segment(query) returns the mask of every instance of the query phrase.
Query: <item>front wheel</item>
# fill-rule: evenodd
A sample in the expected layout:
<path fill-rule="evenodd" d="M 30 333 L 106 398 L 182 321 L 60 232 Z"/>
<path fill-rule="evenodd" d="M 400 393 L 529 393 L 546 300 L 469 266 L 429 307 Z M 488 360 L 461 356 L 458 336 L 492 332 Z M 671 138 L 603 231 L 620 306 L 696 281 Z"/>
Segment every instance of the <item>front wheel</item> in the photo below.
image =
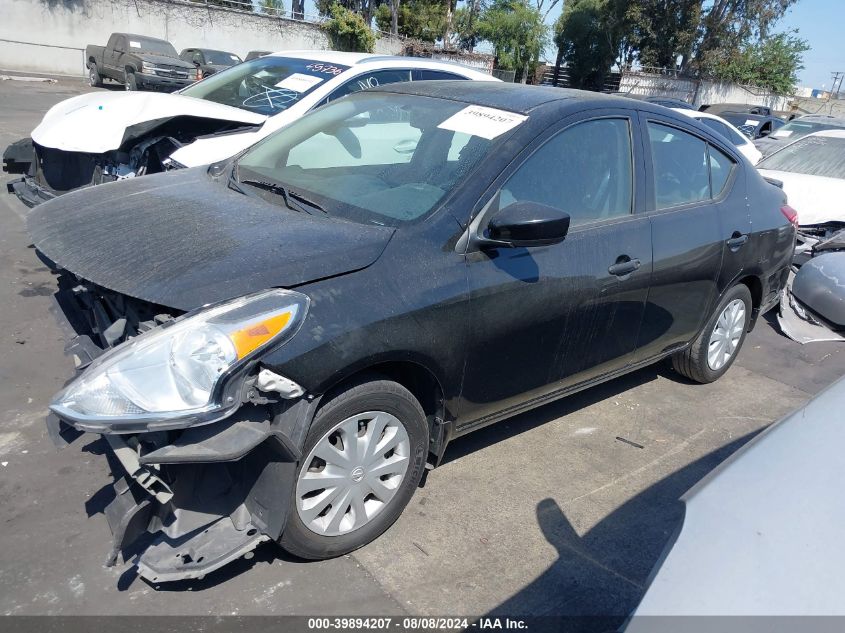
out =
<path fill-rule="evenodd" d="M 346 554 L 376 539 L 397 519 L 411 498 L 423 474 L 428 444 L 428 425 L 420 404 L 408 390 L 395 382 L 377 379 L 353 387 L 333 397 L 321 406 L 308 433 L 302 459 L 298 467 L 287 524 L 280 541 L 282 547 L 294 555 L 307 559 L 324 559 Z"/>
<path fill-rule="evenodd" d="M 672 364 L 675 371 L 694 381 L 701 383 L 710 383 L 722 376 L 733 363 L 745 339 L 750 322 L 752 307 L 752 301 L 749 289 L 743 284 L 738 284 L 725 293 L 713 314 L 699 335 L 690 346 L 672 357 Z"/>
<path fill-rule="evenodd" d="M 89 68 L 89 75 L 88 77 L 90 87 L 100 87 L 103 85 L 101 77 L 96 66 L 92 64 Z"/>
<path fill-rule="evenodd" d="M 125 89 L 128 91 L 137 91 L 138 89 L 136 78 L 134 73 L 127 73 L 125 85 Z"/>

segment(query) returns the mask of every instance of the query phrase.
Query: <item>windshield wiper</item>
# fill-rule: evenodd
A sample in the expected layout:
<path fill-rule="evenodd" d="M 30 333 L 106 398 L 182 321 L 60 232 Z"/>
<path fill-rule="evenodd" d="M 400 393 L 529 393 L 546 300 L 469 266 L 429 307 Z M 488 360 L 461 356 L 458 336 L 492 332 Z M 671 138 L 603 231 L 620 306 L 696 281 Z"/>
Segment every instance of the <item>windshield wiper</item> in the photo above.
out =
<path fill-rule="evenodd" d="M 312 214 L 305 206 L 305 204 L 327 215 L 327 211 L 319 204 L 299 194 L 288 189 L 280 184 L 262 180 L 246 179 L 236 181 L 239 183 L 250 185 L 270 192 L 280 196 L 284 201 L 287 207 L 292 210 Z"/>

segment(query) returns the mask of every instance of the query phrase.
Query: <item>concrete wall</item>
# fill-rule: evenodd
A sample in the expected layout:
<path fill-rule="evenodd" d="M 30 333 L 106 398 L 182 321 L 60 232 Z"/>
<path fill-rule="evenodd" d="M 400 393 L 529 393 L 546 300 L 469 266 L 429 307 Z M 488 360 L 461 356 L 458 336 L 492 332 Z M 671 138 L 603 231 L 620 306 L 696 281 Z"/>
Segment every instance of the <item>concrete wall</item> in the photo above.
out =
<path fill-rule="evenodd" d="M 0 69 L 48 73 L 85 75 L 84 49 L 87 44 L 105 45 L 111 32 L 128 32 L 162 38 L 170 41 L 178 51 L 188 47 L 206 47 L 230 51 L 243 56 L 250 50 L 330 49 L 328 38 L 316 24 L 260 15 L 190 3 L 180 0 L 0 0 Z M 387 37 L 377 39 L 376 52 L 384 54 L 398 54 L 402 47 L 402 41 Z"/>
<path fill-rule="evenodd" d="M 638 95 L 656 95 L 669 96 L 689 101 L 697 107 L 704 104 L 735 103 L 767 106 L 775 110 L 788 110 L 791 98 L 735 84 L 704 80 L 700 81 L 668 76 L 625 72 L 622 77 L 619 90 Z"/>

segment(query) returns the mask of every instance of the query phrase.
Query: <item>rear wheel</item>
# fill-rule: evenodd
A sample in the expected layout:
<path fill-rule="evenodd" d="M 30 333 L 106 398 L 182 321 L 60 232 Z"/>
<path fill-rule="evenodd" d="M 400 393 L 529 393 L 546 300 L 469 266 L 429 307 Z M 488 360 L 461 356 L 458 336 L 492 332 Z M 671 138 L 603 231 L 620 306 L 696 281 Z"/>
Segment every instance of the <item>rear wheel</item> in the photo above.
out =
<path fill-rule="evenodd" d="M 743 284 L 738 284 L 725 293 L 713 314 L 699 335 L 688 348 L 672 357 L 673 368 L 679 373 L 696 382 L 705 383 L 713 382 L 724 374 L 734 361 L 745 339 L 751 318 L 752 304 L 750 290 Z"/>
<path fill-rule="evenodd" d="M 125 89 L 128 91 L 137 91 L 138 89 L 136 78 L 134 73 L 127 73 L 125 85 Z"/>
<path fill-rule="evenodd" d="M 103 85 L 101 77 L 96 66 L 97 65 L 92 64 L 89 68 L 88 80 L 91 87 L 100 87 Z"/>
<path fill-rule="evenodd" d="M 397 519 L 412 496 L 423 473 L 428 444 L 428 427 L 423 410 L 412 394 L 398 383 L 385 380 L 374 380 L 353 387 L 333 397 L 320 408 L 309 432 L 297 472 L 287 524 L 279 542 L 288 552 L 307 559 L 325 559 L 348 553 L 376 539 Z"/>

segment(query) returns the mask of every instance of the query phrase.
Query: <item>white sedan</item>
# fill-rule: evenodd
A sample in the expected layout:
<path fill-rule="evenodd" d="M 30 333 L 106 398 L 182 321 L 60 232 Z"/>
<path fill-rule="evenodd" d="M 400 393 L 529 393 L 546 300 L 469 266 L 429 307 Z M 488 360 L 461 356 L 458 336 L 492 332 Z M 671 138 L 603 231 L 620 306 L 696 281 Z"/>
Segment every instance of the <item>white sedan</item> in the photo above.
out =
<path fill-rule="evenodd" d="M 716 115 L 688 109 L 677 108 L 673 108 L 674 111 L 698 120 L 702 123 L 726 137 L 752 164 L 756 165 L 758 161 L 762 158 L 762 154 L 749 139 L 734 126 L 726 120 Z"/>
<path fill-rule="evenodd" d="M 820 233 L 826 228 L 840 227 L 845 224 L 845 130 L 837 129 L 818 132 L 804 136 L 764 158 L 757 166 L 761 175 L 781 183 L 788 198 L 788 204 L 798 212 L 798 220 L 801 228 L 813 227 L 813 233 Z"/>
<path fill-rule="evenodd" d="M 345 95 L 394 82 L 449 79 L 456 80 L 499 81 L 489 74 L 459 64 L 431 59 L 328 51 L 283 51 L 241 63 L 172 94 L 149 92 L 93 92 L 68 99 L 51 108 L 31 134 L 32 142 L 13 148 L 14 170 L 26 176 L 10 184 L 10 189 L 30 207 L 73 189 L 156 172 L 175 167 L 192 167 L 220 161 L 235 155 L 321 105 Z"/>

